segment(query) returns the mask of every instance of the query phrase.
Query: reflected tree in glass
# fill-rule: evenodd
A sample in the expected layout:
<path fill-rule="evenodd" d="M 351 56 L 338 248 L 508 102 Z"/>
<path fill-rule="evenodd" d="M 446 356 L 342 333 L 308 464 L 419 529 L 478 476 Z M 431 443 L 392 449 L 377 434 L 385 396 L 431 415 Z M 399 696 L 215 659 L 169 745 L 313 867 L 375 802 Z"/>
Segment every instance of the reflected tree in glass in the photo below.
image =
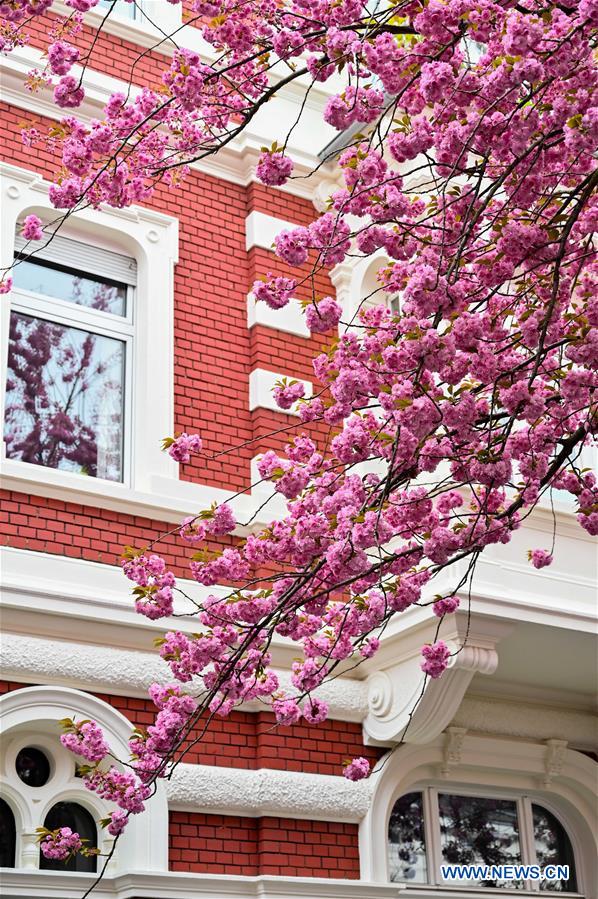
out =
<path fill-rule="evenodd" d="M 427 871 L 422 792 L 413 792 L 400 797 L 394 804 L 389 821 L 388 836 L 389 869 L 391 882 L 409 881 L 423 883 L 427 881 Z"/>
<path fill-rule="evenodd" d="M 84 275 L 66 267 L 53 264 L 43 260 L 26 259 L 18 254 L 14 257 L 16 262 L 13 272 L 13 284 L 15 288 L 50 297 L 88 308 L 121 316 L 126 315 L 127 297 L 126 286 L 91 275 Z"/>
<path fill-rule="evenodd" d="M 537 863 L 542 867 L 549 865 L 569 865 L 569 880 L 547 881 L 540 881 L 540 890 L 550 890 L 556 892 L 573 892 L 577 890 L 574 858 L 572 846 L 566 831 L 554 815 L 542 806 L 532 805 L 532 812 L 535 844 Z"/>
<path fill-rule="evenodd" d="M 122 479 L 122 443 L 124 344 L 118 340 L 19 313 L 12 312 L 10 323 L 9 347 L 4 434 L 7 458 L 114 480 Z"/>
<path fill-rule="evenodd" d="M 516 802 L 508 800 L 439 794 L 439 808 L 442 858 L 444 862 L 451 864 L 465 864 L 500 865 L 521 863 L 521 855 Z M 479 881 L 478 886 L 522 888 L 524 883 L 511 881 Z M 475 886 L 475 881 L 468 881 L 468 886 Z"/>

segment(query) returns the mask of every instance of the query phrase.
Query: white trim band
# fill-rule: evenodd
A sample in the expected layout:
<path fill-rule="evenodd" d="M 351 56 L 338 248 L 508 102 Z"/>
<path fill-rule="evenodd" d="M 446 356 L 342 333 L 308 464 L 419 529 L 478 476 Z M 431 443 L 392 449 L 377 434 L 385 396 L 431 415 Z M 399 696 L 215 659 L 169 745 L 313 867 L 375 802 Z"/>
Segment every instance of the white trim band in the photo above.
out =
<path fill-rule="evenodd" d="M 288 305 L 278 310 L 270 308 L 265 302 L 256 300 L 255 296 L 251 292 L 247 298 L 247 325 L 249 329 L 259 325 L 305 338 L 310 337 L 310 332 L 305 322 L 305 318 L 300 301 L 294 298 L 289 301 Z"/>
<path fill-rule="evenodd" d="M 259 368 L 255 368 L 249 375 L 249 410 L 253 411 L 259 408 L 263 408 L 280 413 L 298 416 L 297 404 L 293 405 L 289 410 L 283 410 L 277 405 L 272 392 L 277 382 L 283 379 L 300 381 L 304 386 L 304 398 L 312 397 L 313 387 L 312 382 L 299 378 L 295 378 L 291 375 L 278 373 Z"/>
<path fill-rule="evenodd" d="M 255 770 L 188 764 L 179 764 L 167 784 L 168 804 L 171 809 L 226 815 L 237 814 L 252 817 L 272 815 L 299 819 L 358 823 L 369 810 L 374 782 L 368 779 L 357 783 L 349 781 L 342 776 L 315 774 L 263 768 Z"/>

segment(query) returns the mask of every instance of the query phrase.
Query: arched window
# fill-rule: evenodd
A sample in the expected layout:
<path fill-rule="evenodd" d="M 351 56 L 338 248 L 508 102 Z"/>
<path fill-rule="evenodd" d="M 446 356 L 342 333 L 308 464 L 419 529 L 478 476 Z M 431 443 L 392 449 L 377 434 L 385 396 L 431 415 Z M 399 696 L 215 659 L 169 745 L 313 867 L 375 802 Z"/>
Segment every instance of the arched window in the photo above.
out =
<path fill-rule="evenodd" d="M 389 877 L 392 882 L 432 883 L 446 886 L 532 889 L 562 893 L 576 892 L 578 888 L 572 844 L 562 824 L 551 811 L 523 796 L 507 797 L 491 797 L 427 788 L 400 796 L 393 805 L 388 825 L 388 849 Z M 449 881 L 442 876 L 442 865 L 477 865 L 491 869 L 496 866 L 533 865 L 543 869 L 550 865 L 559 867 L 550 880 L 503 880 L 489 872 L 477 879 Z"/>
<path fill-rule="evenodd" d="M 96 846 L 98 838 L 96 825 L 92 816 L 86 809 L 77 803 L 65 801 L 56 803 L 49 811 L 44 821 L 44 826 L 49 830 L 54 830 L 61 827 L 68 827 L 77 832 L 81 838 L 89 841 L 84 844 L 92 848 Z M 66 862 L 54 859 L 47 859 L 40 851 L 40 869 L 46 870 L 88 872 L 97 872 L 97 856 L 86 857 L 79 853 Z"/>
<path fill-rule="evenodd" d="M 15 819 L 12 810 L 6 801 L 0 798 L 0 867 L 15 867 L 16 834 Z"/>

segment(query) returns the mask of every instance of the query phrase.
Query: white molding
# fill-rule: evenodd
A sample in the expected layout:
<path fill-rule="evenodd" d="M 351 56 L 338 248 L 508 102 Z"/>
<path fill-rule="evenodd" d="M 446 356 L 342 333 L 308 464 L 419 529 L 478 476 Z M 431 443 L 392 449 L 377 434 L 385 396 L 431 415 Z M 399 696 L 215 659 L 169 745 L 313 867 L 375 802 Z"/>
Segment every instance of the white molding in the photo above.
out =
<path fill-rule="evenodd" d="M 399 885 L 365 883 L 360 880 L 341 880 L 329 878 L 300 878 L 269 876 L 245 877 L 234 875 L 217 875 L 171 872 L 167 874 L 149 874 L 144 871 L 133 870 L 116 877 L 105 877 L 92 892 L 93 899 L 316 899 L 395 899 L 406 894 L 401 891 Z M 51 871 L 37 872 L 23 872 L 4 869 L 2 876 L 3 899 L 79 899 L 93 881 L 95 876 Z M 421 899 L 427 899 L 426 895 L 418 893 Z"/>
<path fill-rule="evenodd" d="M 371 800 L 372 782 L 368 779 L 355 784 L 342 776 L 315 774 L 263 768 L 252 770 L 180 763 L 176 768 L 167 785 L 169 807 L 178 810 L 228 815 L 233 814 L 256 817 L 272 815 L 297 819 L 358 822 L 366 815 Z"/>
<path fill-rule="evenodd" d="M 148 652 L 105 645 L 77 642 L 72 639 L 66 642 L 40 637 L 4 631 L 2 640 L 1 677 L 5 680 L 42 682 L 54 685 L 75 686 L 79 689 L 96 690 L 120 695 L 146 697 L 149 686 L 154 682 L 169 683 L 173 679 L 168 666 L 159 656 L 158 651 Z M 314 694 L 329 704 L 331 719 L 360 722 L 367 712 L 367 688 L 365 683 L 344 678 L 337 678 L 326 683 Z M 278 669 L 277 673 L 283 689 L 291 686 L 290 671 Z M 263 703 L 243 703 L 243 711 L 264 711 Z"/>
<path fill-rule="evenodd" d="M 305 338 L 310 337 L 310 331 L 306 324 L 302 305 L 298 299 L 292 297 L 288 304 L 281 309 L 272 309 L 265 302 L 256 300 L 253 294 L 249 293 L 247 299 L 247 325 L 249 330 L 255 326 L 259 325 Z"/>
<path fill-rule="evenodd" d="M 275 238 L 283 230 L 290 230 L 296 228 L 297 224 L 257 211 L 253 211 L 246 216 L 246 249 L 248 251 L 255 247 L 272 250 Z"/>
<path fill-rule="evenodd" d="M 134 206 L 124 210 L 85 210 L 72 217 L 61 233 L 108 248 L 126 252 L 137 260 L 138 274 L 135 295 L 132 397 L 126 406 L 133 411 L 126 425 L 131 463 L 130 485 L 103 481 L 6 460 L 7 477 L 15 476 L 21 467 L 31 470 L 38 482 L 74 483 L 90 494 L 103 490 L 118 494 L 129 487 L 133 490 L 150 490 L 152 477 L 178 478 L 178 466 L 160 448 L 162 438 L 172 432 L 174 427 L 174 266 L 178 259 L 178 219 L 143 207 Z M 17 223 L 25 213 L 35 211 L 45 221 L 54 219 L 57 213 L 48 200 L 49 183 L 33 172 L 4 163 L 0 165 L 0 189 L 2 216 L 2 234 L 0 248 L 0 266 L 12 265 Z M 6 380 L 6 348 L 2 347 L 0 368 L 1 418 L 3 414 L 4 387 Z M 9 301 L 2 304 L 2 332 L 8 341 Z M 142 415 L 140 410 L 151 409 L 152 415 Z"/>
<path fill-rule="evenodd" d="M 542 741 L 554 738 L 568 740 L 572 748 L 594 750 L 598 742 L 598 718 L 592 713 L 563 708 L 552 708 L 527 702 L 503 701 L 493 698 L 465 695 L 451 723 L 479 734 L 507 736 L 512 738 L 531 739 Z"/>
<path fill-rule="evenodd" d="M 249 377 L 249 410 L 253 411 L 259 408 L 263 408 L 280 413 L 298 416 L 297 403 L 287 410 L 282 409 L 277 405 L 272 392 L 277 382 L 283 378 L 300 381 L 304 386 L 304 398 L 312 397 L 313 387 L 312 382 L 299 378 L 295 378 L 291 375 L 273 372 L 260 368 L 251 370 Z"/>
<path fill-rule="evenodd" d="M 59 797 L 72 798 L 88 807 L 95 817 L 105 816 L 112 808 L 83 787 L 74 777 L 73 756 L 59 744 L 57 722 L 64 717 L 91 718 L 99 723 L 115 756 L 127 759 L 130 753 L 128 742 L 132 728 L 131 723 L 119 712 L 101 700 L 80 691 L 63 687 L 34 686 L 7 693 L 0 700 L 0 716 L 4 737 L 5 764 L 9 764 L 19 739 L 28 734 L 37 742 L 46 732 L 51 742 L 55 771 L 47 786 L 36 789 L 33 793 L 5 768 L 3 781 L 11 783 L 14 791 L 22 796 L 27 812 L 27 818 L 20 821 L 24 860 L 30 865 L 38 864 L 39 850 L 31 852 L 28 838 L 37 826 L 41 826 L 47 810 Z M 133 819 L 118 846 L 111 870 L 116 871 L 133 865 L 149 871 L 165 871 L 168 867 L 168 821 L 166 791 L 164 785 L 160 783 L 154 796 L 147 801 L 144 816 Z"/>

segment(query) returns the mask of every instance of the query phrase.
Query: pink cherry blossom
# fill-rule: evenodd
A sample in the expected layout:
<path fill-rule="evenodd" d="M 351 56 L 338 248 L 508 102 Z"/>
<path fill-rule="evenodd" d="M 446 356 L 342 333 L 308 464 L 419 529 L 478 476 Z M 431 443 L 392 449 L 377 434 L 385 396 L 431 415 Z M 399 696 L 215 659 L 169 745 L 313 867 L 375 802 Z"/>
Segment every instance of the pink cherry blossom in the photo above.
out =
<path fill-rule="evenodd" d="M 25 240 L 39 241 L 43 239 L 42 220 L 34 214 L 30 214 L 25 218 L 21 233 Z"/>
<path fill-rule="evenodd" d="M 368 760 L 362 757 L 357 757 L 350 762 L 343 770 L 343 774 L 345 778 L 351 781 L 358 781 L 368 777 L 370 773 L 370 764 Z"/>

